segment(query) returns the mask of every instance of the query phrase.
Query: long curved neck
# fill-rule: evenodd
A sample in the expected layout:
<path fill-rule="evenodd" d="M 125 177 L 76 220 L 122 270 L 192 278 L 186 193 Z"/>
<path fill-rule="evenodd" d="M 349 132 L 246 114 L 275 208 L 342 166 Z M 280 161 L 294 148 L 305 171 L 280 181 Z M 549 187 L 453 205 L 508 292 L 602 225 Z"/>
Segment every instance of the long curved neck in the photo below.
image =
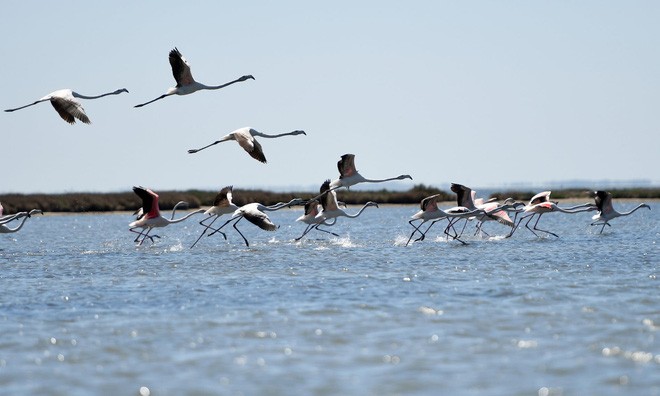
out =
<path fill-rule="evenodd" d="M 624 212 L 620 213 L 620 216 L 625 216 L 629 215 L 633 213 L 639 209 L 643 207 L 647 207 L 649 206 L 645 204 L 641 204 L 639 205 L 633 209 L 627 212 Z"/>
<path fill-rule="evenodd" d="M 368 203 L 364 205 L 363 206 L 357 213 L 356 213 L 352 215 L 350 214 L 346 214 L 346 217 L 351 218 L 355 218 L 359 216 L 367 207 L 371 206 L 373 206 Z"/>
<path fill-rule="evenodd" d="M 124 91 L 113 91 L 115 92 L 106 93 L 96 96 L 87 96 L 75 93 L 76 92 L 72 93 L 74 97 L 85 99 L 95 99 L 100 98 L 106 96 L 112 95 L 116 95 L 121 93 Z"/>
<path fill-rule="evenodd" d="M 201 213 L 202 213 L 206 210 L 202 209 L 198 209 L 198 210 L 192 212 L 182 217 L 181 218 L 168 220 L 169 223 L 176 223 L 181 222 L 196 214 Z"/>
<path fill-rule="evenodd" d="M 274 211 L 293 205 L 301 200 L 297 199 L 292 199 L 292 200 L 286 203 L 281 202 L 270 206 L 266 206 L 262 208 L 262 210 L 273 211 Z"/>
<path fill-rule="evenodd" d="M 4 225 L 0 226 L 2 228 L 2 232 L 1 230 L 0 233 L 11 233 L 19 231 L 22 228 L 28 217 L 26 216 L 24 216 L 21 222 L 18 226 L 14 228 L 10 228 Z"/>

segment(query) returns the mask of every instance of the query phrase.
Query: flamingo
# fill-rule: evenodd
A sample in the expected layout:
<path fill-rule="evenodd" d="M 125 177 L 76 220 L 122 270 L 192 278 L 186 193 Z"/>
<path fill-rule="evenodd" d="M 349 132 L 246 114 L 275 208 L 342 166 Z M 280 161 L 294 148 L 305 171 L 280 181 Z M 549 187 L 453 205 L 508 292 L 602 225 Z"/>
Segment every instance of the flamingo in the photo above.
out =
<path fill-rule="evenodd" d="M 476 207 L 484 211 L 483 215 L 477 216 L 478 222 L 476 229 L 475 235 L 480 232 L 484 232 L 487 236 L 489 235 L 482 230 L 483 223 L 486 221 L 495 221 L 506 226 L 511 227 L 515 226 L 515 216 L 513 221 L 506 212 L 510 210 L 518 214 L 519 211 L 518 206 L 524 206 L 525 203 L 517 202 L 512 198 L 507 198 L 502 205 L 493 198 L 484 203 L 482 198 L 478 198 L 473 200 Z"/>
<path fill-rule="evenodd" d="M 378 207 L 378 203 L 370 201 L 366 203 L 354 214 L 349 214 L 339 208 L 336 193 L 333 188 L 330 187 L 331 183 L 329 179 L 322 184 L 320 191 L 320 201 L 323 209 L 315 216 L 315 219 L 322 222 L 340 217 L 357 218 L 368 206 L 374 206 Z"/>
<path fill-rule="evenodd" d="M 325 219 L 317 218 L 315 217 L 319 214 L 322 207 L 318 199 L 312 199 L 305 203 L 304 210 L 304 214 L 297 218 L 296 221 L 305 222 L 307 226 L 301 236 L 294 239 L 297 241 L 301 239 L 308 233 L 314 229 L 331 234 L 337 237 L 340 236 L 333 232 L 320 228 L 321 225 L 331 226 L 336 223 L 336 218 L 333 218 L 331 223 L 325 222 Z"/>
<path fill-rule="evenodd" d="M 19 231 L 23 226 L 28 218 L 35 214 L 44 214 L 40 209 L 34 209 L 29 212 L 19 212 L 14 215 L 6 216 L 0 219 L 0 233 L 13 233 Z M 14 228 L 10 228 L 4 224 L 6 224 L 11 221 L 21 219 L 19 218 L 23 218 L 22 222 L 18 226 Z M 2 208 L 0 204 L 0 217 L 2 213 Z"/>
<path fill-rule="evenodd" d="M 69 89 L 63 89 L 55 91 L 30 104 L 16 108 L 3 110 L 6 112 L 11 112 L 29 107 L 45 101 L 49 101 L 60 116 L 64 120 L 70 124 L 74 124 L 76 118 L 87 125 L 91 123 L 81 104 L 77 99 L 96 99 L 110 95 L 117 95 L 124 92 L 129 93 L 127 89 L 123 88 L 112 92 L 106 93 L 96 96 L 87 96 L 79 94 Z"/>
<path fill-rule="evenodd" d="M 480 211 L 476 209 L 472 211 L 464 207 L 455 207 L 444 211 L 438 208 L 437 203 L 440 194 L 436 194 L 425 198 L 421 201 L 420 208 L 421 210 L 414 214 L 409 222 L 409 223 L 414 229 L 405 245 L 407 246 L 416 232 L 419 232 L 423 235 L 415 241 L 420 241 L 424 239 L 426 234 L 434 223 L 443 219 L 448 219 L 454 217 L 459 218 L 463 218 L 471 216 Z M 424 232 L 419 229 L 421 225 L 432 220 L 434 220 Z M 448 229 L 454 225 L 451 222 L 449 226 L 445 228 L 444 233 L 449 236 Z M 422 220 L 417 227 L 412 223 L 417 220 Z M 453 239 L 458 239 L 461 243 L 465 243 L 458 238 L 458 234 Z"/>
<path fill-rule="evenodd" d="M 233 186 L 228 186 L 221 189 L 214 199 L 212 206 L 203 213 L 209 217 L 207 217 L 199 222 L 199 224 L 205 227 L 203 231 L 195 242 L 191 247 L 191 250 L 206 233 L 216 220 L 225 214 L 234 213 L 239 207 L 232 202 L 233 190 Z M 204 223 L 209 219 L 214 219 L 208 224 Z M 226 234 L 218 230 L 224 237 L 226 240 Z"/>
<path fill-rule="evenodd" d="M 244 81 L 255 78 L 251 75 L 245 75 L 237 79 L 221 85 L 215 86 L 208 86 L 195 81 L 192 76 L 189 64 L 176 47 L 169 52 L 169 62 L 171 66 L 173 75 L 177 85 L 168 89 L 166 93 L 150 101 L 133 106 L 137 108 L 144 106 L 171 95 L 185 95 L 193 93 L 200 90 L 215 90 L 220 89 L 235 83 Z"/>
<path fill-rule="evenodd" d="M 340 174 L 339 178 L 334 180 L 330 183 L 330 187 L 334 189 L 340 187 L 344 187 L 348 188 L 353 185 L 364 182 L 373 183 L 378 183 L 396 180 L 411 179 L 413 178 L 409 175 L 398 175 L 400 176 L 384 179 L 366 179 L 356 170 L 354 161 L 355 159 L 355 154 L 344 154 L 338 162 L 337 166 Z"/>
<path fill-rule="evenodd" d="M 212 146 L 225 141 L 234 140 L 253 158 L 263 163 L 267 162 L 260 143 L 255 138 L 255 136 L 266 138 L 276 138 L 291 135 L 306 135 L 305 131 L 299 130 L 279 134 L 271 135 L 259 132 L 252 128 L 248 127 L 244 127 L 236 130 L 224 136 L 218 140 L 206 146 L 196 149 L 187 150 L 189 154 L 193 154 Z"/>
<path fill-rule="evenodd" d="M 539 236 L 535 231 L 543 232 L 554 236 L 559 237 L 557 234 L 546 230 L 538 229 L 537 225 L 541 217 L 544 213 L 557 212 L 567 213 L 571 214 L 595 210 L 595 206 L 592 204 L 583 204 L 567 208 L 558 207 L 556 202 L 550 201 L 550 197 L 551 191 L 544 191 L 533 196 L 524 208 L 522 213 L 528 213 L 520 218 L 517 225 L 513 227 L 511 231 L 507 236 L 508 237 L 512 236 L 515 231 L 524 219 L 528 218 L 525 227 L 531 231 L 534 235 Z M 533 228 L 529 228 L 529 224 L 536 214 L 538 216 L 534 224 Z"/>
<path fill-rule="evenodd" d="M 299 198 L 295 198 L 285 204 L 281 202 L 274 205 L 268 206 L 258 203 L 250 203 L 240 207 L 234 211 L 232 217 L 221 226 L 207 236 L 211 236 L 217 232 L 221 232 L 220 230 L 231 222 L 233 221 L 233 227 L 242 237 L 247 247 L 249 247 L 249 242 L 236 226 L 243 218 L 247 219 L 250 222 L 262 229 L 268 231 L 275 231 L 278 227 L 270 219 L 265 212 L 268 211 L 274 211 L 302 203 L 305 201 Z"/>
<path fill-rule="evenodd" d="M 612 196 L 610 192 L 604 191 L 595 191 L 593 194 L 598 212 L 592 218 L 594 222 L 590 224 L 591 226 L 598 225 L 602 225 L 600 232 L 602 235 L 605 225 L 610 226 L 609 221 L 617 217 L 626 216 L 630 215 L 640 208 L 646 208 L 651 209 L 650 206 L 644 203 L 640 204 L 633 209 L 627 212 L 619 212 L 614 209 L 612 203 Z"/>
<path fill-rule="evenodd" d="M 129 231 L 139 234 L 133 242 L 139 242 L 138 246 L 142 244 L 147 237 L 153 242 L 154 237 L 161 238 L 157 235 L 150 236 L 149 233 L 153 228 L 164 227 L 170 224 L 181 222 L 198 213 L 204 212 L 204 209 L 199 209 L 177 219 L 173 219 L 174 213 L 173 210 L 172 219 L 165 218 L 161 215 L 158 203 L 159 197 L 156 193 L 149 189 L 139 186 L 134 186 L 133 191 L 142 199 L 142 214 L 134 221 L 129 224 Z M 141 228 L 141 231 L 136 231 L 137 228 Z"/>

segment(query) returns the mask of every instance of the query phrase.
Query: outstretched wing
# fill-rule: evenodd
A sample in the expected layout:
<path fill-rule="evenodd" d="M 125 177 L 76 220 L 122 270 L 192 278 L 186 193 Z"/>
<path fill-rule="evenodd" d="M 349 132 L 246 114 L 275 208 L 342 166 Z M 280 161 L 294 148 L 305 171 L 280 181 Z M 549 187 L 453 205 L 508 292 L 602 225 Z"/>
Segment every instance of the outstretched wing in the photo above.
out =
<path fill-rule="evenodd" d="M 160 215 L 159 210 L 158 200 L 159 196 L 157 194 L 150 190 L 141 186 L 134 186 L 133 189 L 134 193 L 140 197 L 142 201 L 142 208 L 143 214 L 146 214 L 148 218 L 152 218 Z"/>
<path fill-rule="evenodd" d="M 57 97 L 53 97 L 49 100 L 51 104 L 61 117 L 63 119 L 67 122 L 71 124 L 75 124 L 75 118 L 86 124 L 90 124 L 90 120 L 85 113 L 83 108 L 81 104 L 75 100 L 67 99 Z"/>
<path fill-rule="evenodd" d="M 260 211 L 251 211 L 247 212 L 243 212 L 243 217 L 260 228 L 267 231 L 276 231 L 277 227 L 270 219 L 266 214 Z"/>
<path fill-rule="evenodd" d="M 229 206 L 232 202 L 232 196 L 233 186 L 228 186 L 221 189 L 214 199 L 213 206 L 224 207 Z"/>
<path fill-rule="evenodd" d="M 337 164 L 340 175 L 339 179 L 349 177 L 355 174 L 356 172 L 354 161 L 355 155 L 353 154 L 343 154 Z"/>
<path fill-rule="evenodd" d="M 179 51 L 176 47 L 169 52 L 169 60 L 172 70 L 173 76 L 177 83 L 177 88 L 182 86 L 191 84 L 194 82 L 188 62 L 186 60 Z"/>

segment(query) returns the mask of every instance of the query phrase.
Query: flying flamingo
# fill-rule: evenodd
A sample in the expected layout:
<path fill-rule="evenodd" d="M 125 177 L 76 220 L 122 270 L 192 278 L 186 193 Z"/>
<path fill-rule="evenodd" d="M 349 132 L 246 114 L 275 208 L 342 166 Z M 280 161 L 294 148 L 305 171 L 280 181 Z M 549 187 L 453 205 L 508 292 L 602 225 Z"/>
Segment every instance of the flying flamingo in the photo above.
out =
<path fill-rule="evenodd" d="M 323 209 L 314 217 L 319 221 L 326 221 L 340 217 L 357 218 L 368 206 L 374 206 L 378 207 L 378 203 L 370 201 L 366 203 L 354 214 L 348 214 L 343 210 L 339 208 L 336 193 L 333 188 L 330 187 L 331 183 L 330 180 L 326 180 L 322 185 L 320 189 L 320 195 L 319 199 Z"/>
<path fill-rule="evenodd" d="M 614 209 L 612 203 L 612 196 L 610 192 L 602 191 L 596 191 L 592 194 L 594 195 L 595 203 L 597 207 L 598 213 L 592 217 L 592 220 L 596 220 L 590 226 L 599 225 L 603 224 L 600 232 L 602 235 L 605 225 L 610 226 L 609 221 L 617 217 L 627 216 L 633 213 L 637 210 L 643 207 L 651 210 L 650 206 L 644 203 L 640 204 L 633 209 L 627 212 L 619 212 Z"/>
<path fill-rule="evenodd" d="M 147 237 L 153 242 L 153 237 L 160 238 L 157 234 L 150 236 L 149 233 L 153 228 L 164 227 L 170 224 L 181 222 L 198 213 L 204 212 L 204 209 L 199 209 L 177 219 L 169 219 L 165 218 L 161 215 L 158 203 L 159 197 L 156 193 L 149 189 L 139 186 L 134 186 L 133 191 L 142 199 L 142 215 L 136 220 L 129 224 L 129 231 L 139 234 L 133 242 L 139 242 L 138 246 L 142 244 Z M 136 231 L 140 227 L 141 231 Z M 175 215 L 173 211 L 172 217 Z"/>
<path fill-rule="evenodd" d="M 249 127 L 245 127 L 236 130 L 224 136 L 218 140 L 206 146 L 196 149 L 192 149 L 188 150 L 188 153 L 193 154 L 212 146 L 225 141 L 234 140 L 253 158 L 263 163 L 267 162 L 260 143 L 255 138 L 255 136 L 266 138 L 276 138 L 291 135 L 293 136 L 303 134 L 301 135 L 306 135 L 305 131 L 299 130 L 279 134 L 271 135 L 259 132 Z"/>
<path fill-rule="evenodd" d="M 333 232 L 320 228 L 321 225 L 331 226 L 336 223 L 336 218 L 333 218 L 331 223 L 325 222 L 325 219 L 317 218 L 315 217 L 319 214 L 322 207 L 318 199 L 312 199 L 305 203 L 304 210 L 304 214 L 297 218 L 296 221 L 305 222 L 307 226 L 301 236 L 294 239 L 297 241 L 303 238 L 306 234 L 315 229 L 319 231 L 325 232 L 333 235 L 338 237 L 339 235 Z"/>
<path fill-rule="evenodd" d="M 337 166 L 340 174 L 339 178 L 334 180 L 330 183 L 330 187 L 334 189 L 341 187 L 346 187 L 347 189 L 351 186 L 361 182 L 378 183 L 395 180 L 412 179 L 411 175 L 398 175 L 400 176 L 384 179 L 366 179 L 356 170 L 354 160 L 356 155 L 352 154 L 344 154 L 338 162 Z"/>
<path fill-rule="evenodd" d="M 87 96 L 79 94 L 69 89 L 63 89 L 55 91 L 30 104 L 16 108 L 10 109 L 6 109 L 5 112 L 11 112 L 32 106 L 42 102 L 49 101 L 61 117 L 63 119 L 70 124 L 74 124 L 76 118 L 86 124 L 92 123 L 87 116 L 81 104 L 77 99 L 95 99 L 110 95 L 117 95 L 124 92 L 129 93 L 127 89 L 123 88 L 112 92 L 106 93 L 96 96 Z"/>
<path fill-rule="evenodd" d="M 34 209 L 29 212 L 20 212 L 13 215 L 7 216 L 0 218 L 0 233 L 13 233 L 19 231 L 24 225 L 26 220 L 34 214 L 44 214 L 40 209 Z M 13 220 L 17 220 L 22 218 L 23 220 L 16 228 L 10 228 L 4 224 L 6 224 Z M 0 217 L 2 214 L 2 208 L 0 204 Z"/>
<path fill-rule="evenodd" d="M 242 237 L 247 247 L 249 247 L 249 242 L 236 226 L 243 218 L 247 219 L 250 222 L 262 229 L 268 231 L 275 231 L 278 227 L 270 219 L 265 212 L 268 211 L 274 211 L 302 203 L 305 201 L 299 198 L 295 198 L 285 204 L 281 202 L 270 206 L 266 206 L 260 203 L 250 203 L 240 207 L 234 211 L 233 216 L 221 226 L 207 236 L 211 236 L 217 232 L 221 232 L 220 230 L 231 222 L 234 222 L 233 227 Z"/>
<path fill-rule="evenodd" d="M 222 188 L 213 201 L 213 205 L 203 213 L 209 216 L 199 222 L 199 224 L 205 227 L 203 231 L 195 242 L 191 247 L 191 250 L 206 233 L 216 220 L 225 214 L 234 213 L 239 207 L 232 202 L 233 192 L 233 186 L 228 186 L 223 188 Z M 218 230 L 216 232 L 220 232 L 226 240 L 226 234 Z M 209 224 L 205 224 L 209 219 L 213 219 Z"/>
<path fill-rule="evenodd" d="M 523 213 L 528 213 L 520 218 L 517 225 L 513 227 L 511 231 L 507 236 L 508 237 L 512 236 L 515 231 L 524 219 L 528 218 L 525 227 L 531 231 L 534 235 L 539 236 L 535 231 L 543 232 L 558 237 L 560 237 L 555 233 L 537 228 L 537 225 L 541 217 L 544 213 L 557 212 L 567 213 L 571 214 L 595 210 L 595 206 L 592 204 L 583 204 L 567 208 L 558 207 L 556 202 L 550 201 L 550 197 L 551 191 L 544 191 L 532 197 L 527 205 L 523 208 Z M 534 228 L 529 228 L 529 224 L 533 218 L 538 215 L 533 227 Z"/>
<path fill-rule="evenodd" d="M 200 90 L 217 90 L 238 82 L 246 81 L 248 79 L 254 79 L 253 75 L 245 75 L 237 79 L 218 86 L 208 86 L 195 81 L 192 76 L 190 67 L 187 61 L 182 55 L 176 47 L 169 52 L 169 60 L 172 70 L 173 76 L 177 84 L 176 86 L 168 89 L 166 93 L 150 101 L 133 106 L 137 108 L 144 106 L 171 95 L 185 95 L 193 93 Z"/>

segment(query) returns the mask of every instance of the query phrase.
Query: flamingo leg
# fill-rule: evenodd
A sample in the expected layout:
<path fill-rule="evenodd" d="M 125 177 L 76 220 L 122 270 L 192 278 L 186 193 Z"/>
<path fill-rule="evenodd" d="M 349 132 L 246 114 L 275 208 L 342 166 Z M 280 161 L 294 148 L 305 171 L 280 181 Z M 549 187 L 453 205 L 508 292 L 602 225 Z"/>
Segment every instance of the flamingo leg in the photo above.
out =
<path fill-rule="evenodd" d="M 405 246 L 407 246 L 411 240 L 416 231 L 421 233 L 421 231 L 419 229 L 424 222 L 423 220 L 418 227 L 413 224 L 413 222 L 418 219 L 413 219 L 409 221 L 409 223 L 414 229 L 414 230 L 410 236 Z"/>
<path fill-rule="evenodd" d="M 314 227 L 314 228 L 319 231 L 328 233 L 336 237 L 339 237 L 339 234 L 332 232 L 328 230 L 322 229 L 320 229 L 320 225 L 322 225 L 323 224 L 319 224 Z"/>
<path fill-rule="evenodd" d="M 213 224 L 219 217 L 220 216 L 215 215 L 211 215 L 208 217 L 200 221 L 199 224 L 205 227 L 203 231 L 197 239 L 190 248 L 191 250 L 206 233 Z M 205 224 L 204 222 L 212 217 L 213 219 L 209 225 Z M 218 230 L 217 232 L 220 232 L 223 236 L 225 240 L 227 239 L 226 234 Z"/>
<path fill-rule="evenodd" d="M 449 230 L 450 228 L 454 230 L 454 235 L 451 237 L 455 240 L 457 240 L 460 242 L 464 245 L 467 245 L 467 243 L 461 240 L 460 237 L 465 229 L 465 225 L 464 227 L 460 235 L 457 233 L 453 225 L 461 219 L 457 218 L 455 219 L 450 220 L 448 225 L 445 229 L 444 232 L 447 236 L 448 239 L 450 235 Z M 467 219 L 465 223 L 466 225 L 467 223 Z"/>
<path fill-rule="evenodd" d="M 305 229 L 303 233 L 297 238 L 294 239 L 297 241 L 303 238 L 307 233 L 311 231 L 311 230 L 316 224 L 309 224 Z"/>
<path fill-rule="evenodd" d="M 317 231 L 325 232 L 334 236 L 339 237 L 339 234 L 332 232 L 331 231 L 319 228 L 322 223 L 317 223 L 319 224 L 313 224 L 308 226 L 304 233 L 299 237 L 295 239 L 296 241 L 300 239 L 306 235 L 308 233 L 314 229 L 319 230 Z"/>
<path fill-rule="evenodd" d="M 468 219 L 466 218 L 462 220 L 465 220 L 463 227 L 461 231 L 454 239 L 456 239 L 460 238 L 463 234 L 465 230 L 468 223 Z M 454 229 L 455 233 L 456 231 L 454 227 L 454 224 L 460 221 L 461 219 L 462 218 L 458 218 L 456 221 L 455 220 L 451 226 L 453 230 Z"/>
<path fill-rule="evenodd" d="M 537 225 L 541 217 L 542 213 L 537 217 L 537 219 L 534 225 L 534 230 L 541 231 L 539 232 L 544 232 L 548 234 L 550 234 L 558 238 L 560 237 L 556 234 L 552 232 L 545 230 L 537 228 Z"/>
<path fill-rule="evenodd" d="M 506 237 L 507 238 L 511 237 L 518 228 L 524 219 L 531 216 L 532 217 L 536 214 L 534 213 L 521 217 L 517 224 L 515 222 L 515 218 L 514 221 L 514 226 L 511 231 Z"/>
<path fill-rule="evenodd" d="M 421 234 L 421 236 L 415 240 L 416 242 L 419 241 L 423 241 L 425 238 L 426 233 L 427 233 L 434 224 L 443 219 L 438 219 L 431 222 L 431 223 L 424 232 L 418 230 Z M 421 228 L 421 223 L 420 226 Z M 412 238 L 412 235 L 411 236 Z"/>
<path fill-rule="evenodd" d="M 128 230 L 131 232 L 136 233 L 138 234 L 134 241 L 135 243 L 139 242 L 138 246 L 142 244 L 146 238 L 149 238 L 152 242 L 153 243 L 154 242 L 153 238 L 156 237 L 156 238 L 160 238 L 160 236 L 156 235 L 150 236 L 148 235 L 152 228 L 146 227 L 142 228 L 139 232 L 134 230 L 139 227 L 135 227 Z M 139 238 L 142 237 L 142 239 Z"/>
<path fill-rule="evenodd" d="M 482 233 L 486 235 L 486 237 L 490 237 L 490 236 L 487 232 L 482 229 L 484 222 L 485 221 L 481 220 L 477 223 L 476 230 L 474 236 L 479 235 L 477 234 Z"/>
<path fill-rule="evenodd" d="M 210 229 L 214 230 L 212 233 L 208 234 L 209 237 L 219 232 L 222 233 L 220 230 L 237 218 L 233 217 L 226 221 L 223 225 L 216 229 L 209 227 Z"/>
<path fill-rule="evenodd" d="M 236 226 L 240 221 L 243 217 L 242 215 L 238 220 L 234 222 L 233 227 L 241 236 L 244 240 L 245 243 L 247 247 L 249 247 L 249 243 L 247 239 L 245 237 Z"/>

